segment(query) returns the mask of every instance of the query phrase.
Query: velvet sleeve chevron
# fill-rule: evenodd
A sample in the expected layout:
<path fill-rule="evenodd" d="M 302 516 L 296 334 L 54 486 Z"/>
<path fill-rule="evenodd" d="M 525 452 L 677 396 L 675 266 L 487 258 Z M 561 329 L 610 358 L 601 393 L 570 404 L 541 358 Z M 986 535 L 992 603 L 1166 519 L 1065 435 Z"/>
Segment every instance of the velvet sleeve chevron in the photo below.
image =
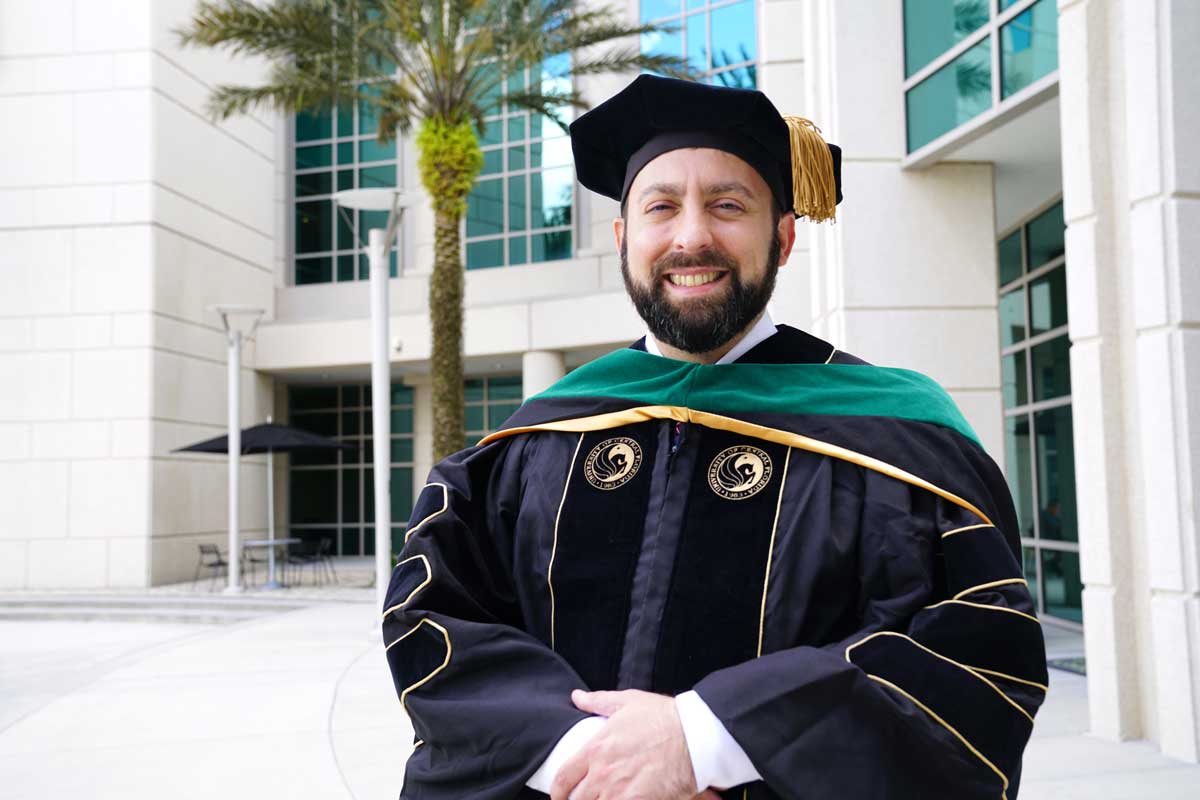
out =
<path fill-rule="evenodd" d="M 528 441 L 519 439 L 464 451 L 436 465 L 417 500 L 404 546 L 389 585 L 382 623 L 386 656 L 401 703 L 412 721 L 418 744 L 408 762 L 401 797 L 442 799 L 540 797 L 524 785 L 565 731 L 586 716 L 570 704 L 569 691 L 586 686 L 570 666 L 538 637 L 525 631 L 520 592 L 513 577 L 514 562 L 535 561 L 539 555 L 522 552 L 514 534 L 520 497 L 527 490 L 520 467 Z"/>
<path fill-rule="evenodd" d="M 695 688 L 746 751 L 771 789 L 786 798 L 837 796 L 883 798 L 952 797 L 959 799 L 1016 800 L 1022 755 L 1047 688 L 1043 636 L 1009 536 L 992 522 L 1013 519 L 1007 492 L 975 507 L 989 509 L 987 518 L 925 490 L 868 470 L 865 474 L 859 537 L 861 630 L 827 646 L 785 648 L 705 677 Z"/>

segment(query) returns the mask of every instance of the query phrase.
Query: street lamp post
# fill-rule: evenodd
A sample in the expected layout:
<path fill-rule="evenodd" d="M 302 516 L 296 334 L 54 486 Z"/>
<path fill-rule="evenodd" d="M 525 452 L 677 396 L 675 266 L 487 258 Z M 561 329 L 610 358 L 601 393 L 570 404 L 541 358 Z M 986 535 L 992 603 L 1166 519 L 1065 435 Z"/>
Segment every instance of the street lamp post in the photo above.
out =
<path fill-rule="evenodd" d="M 340 192 L 334 195 L 335 201 L 342 207 L 359 210 L 390 211 L 386 229 L 371 229 L 368 233 L 368 249 L 371 327 L 371 344 L 372 426 L 375 517 L 375 545 L 377 608 L 382 611 L 391 571 L 390 442 L 390 371 L 388 287 L 389 270 L 388 245 L 394 241 L 403 212 L 410 203 L 401 191 L 393 189 L 359 189 Z"/>
<path fill-rule="evenodd" d="M 208 307 L 220 315 L 227 340 L 228 444 L 228 582 L 225 592 L 230 593 L 241 592 L 239 525 L 239 472 L 241 452 L 240 395 L 241 349 L 243 340 L 252 336 L 262 318 L 264 309 L 240 305 L 217 305 Z M 244 332 L 234 324 L 233 318 L 239 316 L 253 316 L 248 330 Z"/>

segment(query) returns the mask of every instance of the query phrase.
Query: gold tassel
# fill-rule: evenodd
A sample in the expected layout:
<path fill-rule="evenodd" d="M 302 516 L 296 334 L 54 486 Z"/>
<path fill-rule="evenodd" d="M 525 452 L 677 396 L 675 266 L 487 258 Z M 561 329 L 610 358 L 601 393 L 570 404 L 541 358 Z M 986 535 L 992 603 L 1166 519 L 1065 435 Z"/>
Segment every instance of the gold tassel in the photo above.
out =
<path fill-rule="evenodd" d="M 816 125 L 806 118 L 790 115 L 782 115 L 789 128 L 792 169 L 792 181 L 794 209 L 797 214 L 815 222 L 836 219 L 836 188 L 832 156 Z"/>

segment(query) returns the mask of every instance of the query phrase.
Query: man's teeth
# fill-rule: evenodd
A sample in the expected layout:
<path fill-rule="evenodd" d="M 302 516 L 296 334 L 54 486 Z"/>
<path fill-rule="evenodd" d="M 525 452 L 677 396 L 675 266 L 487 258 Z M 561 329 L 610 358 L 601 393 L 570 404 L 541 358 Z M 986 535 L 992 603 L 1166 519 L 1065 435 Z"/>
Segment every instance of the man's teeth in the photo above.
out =
<path fill-rule="evenodd" d="M 702 285 L 716 280 L 722 273 L 715 271 L 713 272 L 690 274 L 668 274 L 668 278 L 673 285 L 689 287 Z"/>

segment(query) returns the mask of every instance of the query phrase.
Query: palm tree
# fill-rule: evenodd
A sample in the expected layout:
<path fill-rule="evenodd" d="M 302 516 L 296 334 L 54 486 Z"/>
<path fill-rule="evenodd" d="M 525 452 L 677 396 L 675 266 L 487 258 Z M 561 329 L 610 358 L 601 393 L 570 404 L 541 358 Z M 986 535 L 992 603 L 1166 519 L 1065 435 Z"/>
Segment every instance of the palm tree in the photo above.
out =
<path fill-rule="evenodd" d="M 224 119 L 260 106 L 287 113 L 328 109 L 336 103 L 360 103 L 378 116 L 381 144 L 417 127 L 418 170 L 435 212 L 434 264 L 429 293 L 432 334 L 431 366 L 434 419 L 433 457 L 436 461 L 463 447 L 462 297 L 463 293 L 460 229 L 468 195 L 483 163 L 478 137 L 485 129 L 484 117 L 500 103 L 538 113 L 565 127 L 565 109 L 587 107 L 568 79 L 511 87 L 507 77 L 560 54 L 568 54 L 573 76 L 643 70 L 687 78 L 682 58 L 642 54 L 636 36 L 665 30 L 657 25 L 625 25 L 623 12 L 570 0 L 279 0 L 265 5 L 242 0 L 203 0 L 188 25 L 177 31 L 182 44 L 211 47 L 265 59 L 271 67 L 267 81 L 261 86 L 217 86 L 208 103 L 214 117 Z"/>

